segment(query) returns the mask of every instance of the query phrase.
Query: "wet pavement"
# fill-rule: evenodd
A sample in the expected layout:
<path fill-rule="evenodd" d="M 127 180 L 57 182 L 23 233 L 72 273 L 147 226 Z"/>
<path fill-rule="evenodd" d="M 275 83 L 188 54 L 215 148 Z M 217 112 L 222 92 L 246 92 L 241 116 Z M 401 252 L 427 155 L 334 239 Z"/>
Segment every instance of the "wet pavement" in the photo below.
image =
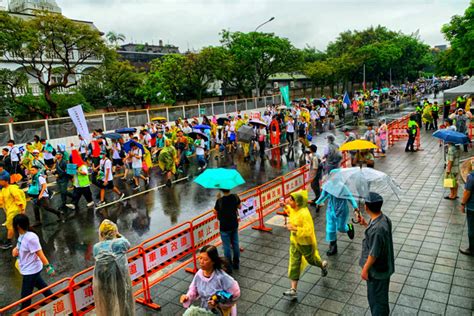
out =
<path fill-rule="evenodd" d="M 41 238 L 41 243 L 49 260 L 55 265 L 57 273 L 54 277 L 46 279 L 48 283 L 70 276 L 94 264 L 94 260 L 92 256 L 92 247 L 98 240 L 97 228 L 102 219 L 107 218 L 117 222 L 120 232 L 134 245 L 167 229 L 177 224 L 188 220 L 210 209 L 214 206 L 217 191 L 207 190 L 192 182 L 193 178 L 199 174 L 193 158 L 188 170 L 178 177 L 190 176 L 188 180 L 176 184 L 171 188 L 165 188 L 149 192 L 100 210 L 88 210 L 82 203 L 81 210 L 77 212 L 64 223 L 56 223 L 56 216 L 43 212 L 43 226 L 35 230 Z M 244 162 L 240 151 L 234 156 L 228 155 L 223 159 L 216 160 L 211 159 L 208 167 L 219 167 L 236 168 L 246 180 L 245 184 L 237 188 L 235 192 L 241 192 L 271 180 L 296 168 L 301 164 L 297 161 L 301 154 L 298 146 L 291 155 L 272 156 L 272 151 L 267 151 L 268 159 L 262 162 L 259 158 L 253 163 Z M 3 272 L 0 276 L 0 293 L 10 293 L 0 296 L 0 307 L 18 299 L 21 287 L 21 277 L 14 267 L 14 260 L 10 255 L 10 251 L 1 251 L 0 260 Z M 151 171 L 151 188 L 160 185 L 164 182 L 159 170 L 156 168 Z M 126 195 L 135 194 L 130 183 L 115 178 L 115 182 Z M 318 152 L 321 153 L 325 143 L 325 134 L 313 137 L 313 143 L 318 144 Z M 337 140 L 340 143 L 344 137 L 340 130 L 336 132 Z M 386 118 L 399 118 L 404 113 L 395 113 Z M 30 220 L 34 218 L 31 206 L 27 210 Z M 58 205 L 60 197 L 56 195 L 53 200 L 53 205 Z M 112 194 L 105 197 L 109 202 L 117 197 Z M 6 237 L 3 229 L 0 233 L 0 239 Z M 287 152 L 288 147 L 281 147 L 282 152 Z M 3 222 L 4 215 L 2 211 L 0 218 Z M 95 196 L 97 192 L 93 185 L 93 192 Z M 358 132 L 363 133 L 363 129 Z"/>
<path fill-rule="evenodd" d="M 398 142 L 388 152 L 387 158 L 376 159 L 375 168 L 384 171 L 390 175 L 401 185 L 402 193 L 399 201 L 393 196 L 385 200 L 383 211 L 392 219 L 395 257 L 395 273 L 391 278 L 389 297 L 391 315 L 452 315 L 457 316 L 474 314 L 474 258 L 459 254 L 458 248 L 467 244 L 467 231 L 464 214 L 459 211 L 459 201 L 450 201 L 443 198 L 448 193 L 442 184 L 444 163 L 442 149 L 431 135 L 422 130 L 421 142 L 423 150 L 415 153 L 404 153 L 405 141 Z M 366 283 L 360 279 L 360 268 L 358 264 L 363 236 L 363 228 L 357 225 L 355 238 L 351 242 L 345 234 L 338 234 L 338 255 L 329 258 L 325 255 L 328 245 L 325 240 L 325 209 L 317 213 L 311 208 L 315 224 L 321 257 L 329 261 L 329 275 L 323 279 L 318 268 L 310 267 L 303 274 L 298 285 L 298 301 L 290 301 L 281 294 L 290 287 L 287 276 L 289 237 L 280 215 L 269 215 L 266 219 L 266 225 L 273 228 L 272 234 L 248 229 L 239 232 L 241 245 L 244 249 L 241 260 L 241 269 L 233 274 L 241 288 L 241 297 L 237 304 L 238 315 L 370 315 L 366 294 Z M 178 303 L 179 296 L 185 293 L 193 277 L 182 270 L 152 288 L 154 301 L 163 307 L 158 314 L 167 315 L 181 315 L 184 310 Z M 137 314 L 150 315 L 158 313 L 137 305 Z M 468 154 L 463 153 L 463 158 L 469 157 L 472 151 Z"/>

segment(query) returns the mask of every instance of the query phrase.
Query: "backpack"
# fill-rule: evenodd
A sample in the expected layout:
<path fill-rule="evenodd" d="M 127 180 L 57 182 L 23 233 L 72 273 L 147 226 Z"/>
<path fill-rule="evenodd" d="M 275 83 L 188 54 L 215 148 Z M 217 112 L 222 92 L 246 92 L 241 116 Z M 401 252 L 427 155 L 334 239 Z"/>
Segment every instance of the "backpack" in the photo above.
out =
<path fill-rule="evenodd" d="M 456 116 L 456 130 L 461 133 L 465 133 L 467 130 L 466 118 L 463 116 Z"/>
<path fill-rule="evenodd" d="M 29 187 L 28 186 L 27 194 L 32 197 L 38 197 L 38 196 L 40 192 L 39 179 L 39 174 L 36 174 L 36 175 L 32 177 L 32 181 Z"/>
<path fill-rule="evenodd" d="M 330 144 L 329 147 L 329 153 L 327 157 L 327 160 L 328 164 L 333 165 L 339 165 L 339 164 L 342 160 L 342 155 L 340 151 L 338 150 L 338 146 L 334 144 Z"/>

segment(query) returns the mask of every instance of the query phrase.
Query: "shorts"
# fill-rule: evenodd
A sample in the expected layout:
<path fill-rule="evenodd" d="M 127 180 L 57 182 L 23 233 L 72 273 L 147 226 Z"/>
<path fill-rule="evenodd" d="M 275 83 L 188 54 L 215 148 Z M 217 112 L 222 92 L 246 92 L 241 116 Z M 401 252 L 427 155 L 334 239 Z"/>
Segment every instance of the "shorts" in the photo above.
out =
<path fill-rule="evenodd" d="M 134 177 L 140 177 L 142 170 L 142 168 L 133 168 L 133 173 Z"/>
<path fill-rule="evenodd" d="M 52 168 L 54 164 L 54 158 L 50 159 L 45 159 L 44 161 L 45 165 L 49 168 Z"/>
<path fill-rule="evenodd" d="M 13 230 L 13 221 L 14 217 L 20 213 L 20 211 L 19 210 L 16 210 L 12 211 L 6 211 L 6 220 L 4 224 L 6 226 L 7 230 Z"/>
<path fill-rule="evenodd" d="M 114 184 L 113 181 L 109 181 L 106 186 L 105 184 L 104 186 L 104 182 L 103 180 L 98 182 L 98 187 L 102 189 L 112 189 L 114 188 Z"/>
<path fill-rule="evenodd" d="M 114 166 L 123 166 L 124 164 L 122 160 L 123 159 L 118 158 L 120 159 L 113 159 L 112 164 Z"/>

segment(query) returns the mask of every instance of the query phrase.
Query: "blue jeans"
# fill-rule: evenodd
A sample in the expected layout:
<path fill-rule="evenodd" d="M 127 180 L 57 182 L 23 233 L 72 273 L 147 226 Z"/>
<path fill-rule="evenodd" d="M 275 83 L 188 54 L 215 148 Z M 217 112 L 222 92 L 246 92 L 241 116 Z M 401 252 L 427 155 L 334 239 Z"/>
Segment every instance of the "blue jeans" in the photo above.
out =
<path fill-rule="evenodd" d="M 238 229 L 231 231 L 220 231 L 221 238 L 223 246 L 224 251 L 224 255 L 228 261 L 229 265 L 233 265 L 235 267 L 239 267 L 240 257 L 240 251 L 239 244 Z"/>

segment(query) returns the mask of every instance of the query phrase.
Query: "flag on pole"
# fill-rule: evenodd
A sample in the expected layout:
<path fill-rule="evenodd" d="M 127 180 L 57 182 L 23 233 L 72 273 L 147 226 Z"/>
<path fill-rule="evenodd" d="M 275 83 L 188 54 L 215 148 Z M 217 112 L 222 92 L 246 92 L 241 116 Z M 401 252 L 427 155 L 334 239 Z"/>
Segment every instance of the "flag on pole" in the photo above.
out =
<path fill-rule="evenodd" d="M 282 96 L 285 103 L 288 108 L 292 105 L 291 104 L 289 93 L 289 87 L 288 85 L 286 86 L 280 87 L 280 91 Z"/>
<path fill-rule="evenodd" d="M 80 104 L 76 106 L 68 109 L 68 112 L 70 117 L 76 128 L 78 133 L 88 142 L 92 141 L 91 140 L 91 135 L 90 135 L 88 127 L 81 104 Z"/>
<path fill-rule="evenodd" d="M 343 98 L 343 103 L 346 104 L 345 108 L 349 107 L 351 105 L 351 101 L 347 92 L 348 91 L 346 91 Z"/>

